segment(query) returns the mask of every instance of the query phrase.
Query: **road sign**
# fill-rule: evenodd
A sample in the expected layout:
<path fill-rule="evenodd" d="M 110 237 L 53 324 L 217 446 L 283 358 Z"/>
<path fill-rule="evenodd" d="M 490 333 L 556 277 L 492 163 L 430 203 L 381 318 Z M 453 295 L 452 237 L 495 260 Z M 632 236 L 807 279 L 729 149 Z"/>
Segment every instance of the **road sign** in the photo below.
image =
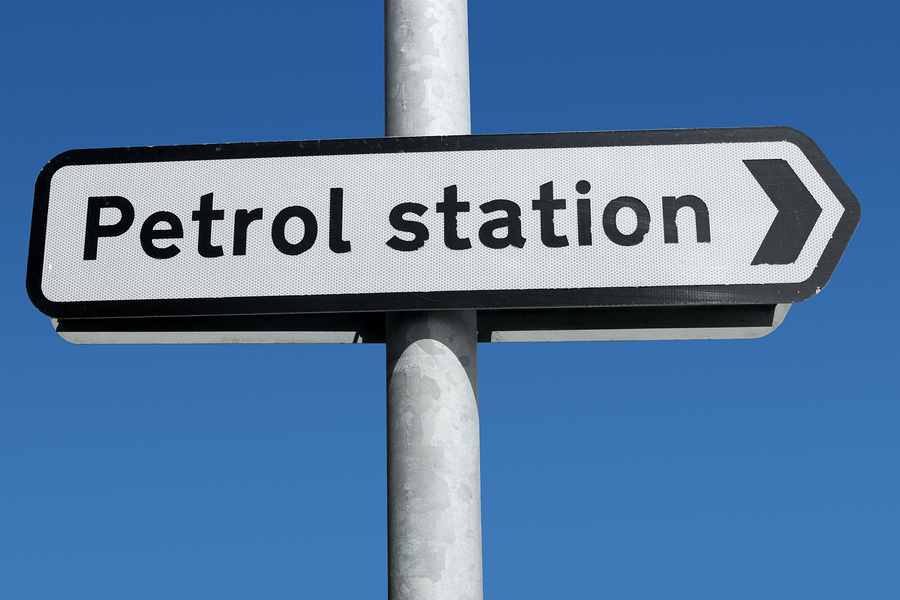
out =
<path fill-rule="evenodd" d="M 859 203 L 813 141 L 790 128 L 725 129 L 399 138 L 79 150 L 62 153 L 46 166 L 37 180 L 26 285 L 33 303 L 54 318 L 234 315 L 452 309 L 509 309 L 786 304 L 810 298 L 826 285 L 859 220 Z"/>

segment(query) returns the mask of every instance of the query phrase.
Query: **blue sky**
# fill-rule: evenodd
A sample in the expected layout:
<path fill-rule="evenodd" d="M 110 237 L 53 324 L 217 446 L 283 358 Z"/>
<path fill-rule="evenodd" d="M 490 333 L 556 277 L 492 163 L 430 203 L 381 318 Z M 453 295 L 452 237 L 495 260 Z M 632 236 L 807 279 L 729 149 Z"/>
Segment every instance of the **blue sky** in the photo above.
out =
<path fill-rule="evenodd" d="M 469 10 L 473 134 L 787 125 L 806 133 L 816 142 L 861 202 L 863 218 L 829 285 L 820 295 L 793 307 L 781 329 L 754 341 L 491 344 L 479 346 L 485 596 L 492 598 L 897 598 L 900 591 L 900 387 L 897 382 L 897 187 L 892 182 L 900 164 L 897 8 L 884 3 L 608 3 L 471 2 Z M 370 137 L 384 135 L 382 3 L 160 2 L 144 5 L 89 1 L 6 6 L 0 25 L 3 231 L 2 306 L 7 329 L 0 368 L 0 598 L 384 597 L 387 585 L 384 390 L 384 348 L 378 345 L 214 346 L 74 346 L 60 339 L 25 295 L 24 280 L 34 181 L 47 160 L 71 148 Z"/>

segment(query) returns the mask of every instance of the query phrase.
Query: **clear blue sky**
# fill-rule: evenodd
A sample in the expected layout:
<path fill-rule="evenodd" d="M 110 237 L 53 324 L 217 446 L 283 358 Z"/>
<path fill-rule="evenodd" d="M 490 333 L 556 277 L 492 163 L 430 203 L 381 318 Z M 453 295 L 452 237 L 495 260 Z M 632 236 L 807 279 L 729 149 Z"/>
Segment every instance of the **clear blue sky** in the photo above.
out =
<path fill-rule="evenodd" d="M 489 598 L 892 599 L 900 597 L 900 389 L 897 373 L 898 203 L 900 50 L 896 29 L 900 10 L 886 2 L 525 2 L 471 2 L 469 15 L 473 133 L 500 133 L 788 125 L 812 137 L 860 200 L 863 219 L 829 285 L 819 296 L 793 307 L 781 329 L 757 341 L 503 344 L 479 346 L 485 594 Z M 10 4 L 0 21 L 3 234 L 0 306 L 5 317 L 0 384 L 0 598 L 20 599 L 93 598 L 377 598 L 386 596 L 385 374 L 383 346 L 74 346 L 63 341 L 25 296 L 24 279 L 34 182 L 45 161 L 71 148 L 383 136 L 383 10 L 381 2 L 95 2 Z"/>

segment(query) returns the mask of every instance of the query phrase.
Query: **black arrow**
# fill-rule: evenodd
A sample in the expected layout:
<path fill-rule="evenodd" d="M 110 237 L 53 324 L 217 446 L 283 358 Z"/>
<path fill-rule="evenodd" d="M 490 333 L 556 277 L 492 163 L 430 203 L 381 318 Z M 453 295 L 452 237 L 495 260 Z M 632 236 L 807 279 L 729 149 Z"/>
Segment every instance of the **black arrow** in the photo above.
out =
<path fill-rule="evenodd" d="M 778 210 L 774 220 L 751 264 L 789 264 L 796 261 L 812 231 L 822 210 L 811 194 L 787 162 L 782 159 L 763 159 L 761 160 L 743 160 L 744 163 Z"/>

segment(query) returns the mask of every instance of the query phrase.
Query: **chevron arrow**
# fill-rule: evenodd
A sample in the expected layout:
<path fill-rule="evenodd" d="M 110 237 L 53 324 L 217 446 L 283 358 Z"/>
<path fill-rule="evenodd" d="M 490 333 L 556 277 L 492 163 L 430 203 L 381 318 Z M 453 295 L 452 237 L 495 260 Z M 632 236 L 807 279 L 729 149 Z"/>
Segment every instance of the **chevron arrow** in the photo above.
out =
<path fill-rule="evenodd" d="M 772 265 L 791 264 L 797 260 L 821 213 L 822 209 L 788 163 L 782 159 L 765 159 L 761 160 L 743 160 L 746 166 L 779 211 L 751 264 L 768 264 Z"/>

